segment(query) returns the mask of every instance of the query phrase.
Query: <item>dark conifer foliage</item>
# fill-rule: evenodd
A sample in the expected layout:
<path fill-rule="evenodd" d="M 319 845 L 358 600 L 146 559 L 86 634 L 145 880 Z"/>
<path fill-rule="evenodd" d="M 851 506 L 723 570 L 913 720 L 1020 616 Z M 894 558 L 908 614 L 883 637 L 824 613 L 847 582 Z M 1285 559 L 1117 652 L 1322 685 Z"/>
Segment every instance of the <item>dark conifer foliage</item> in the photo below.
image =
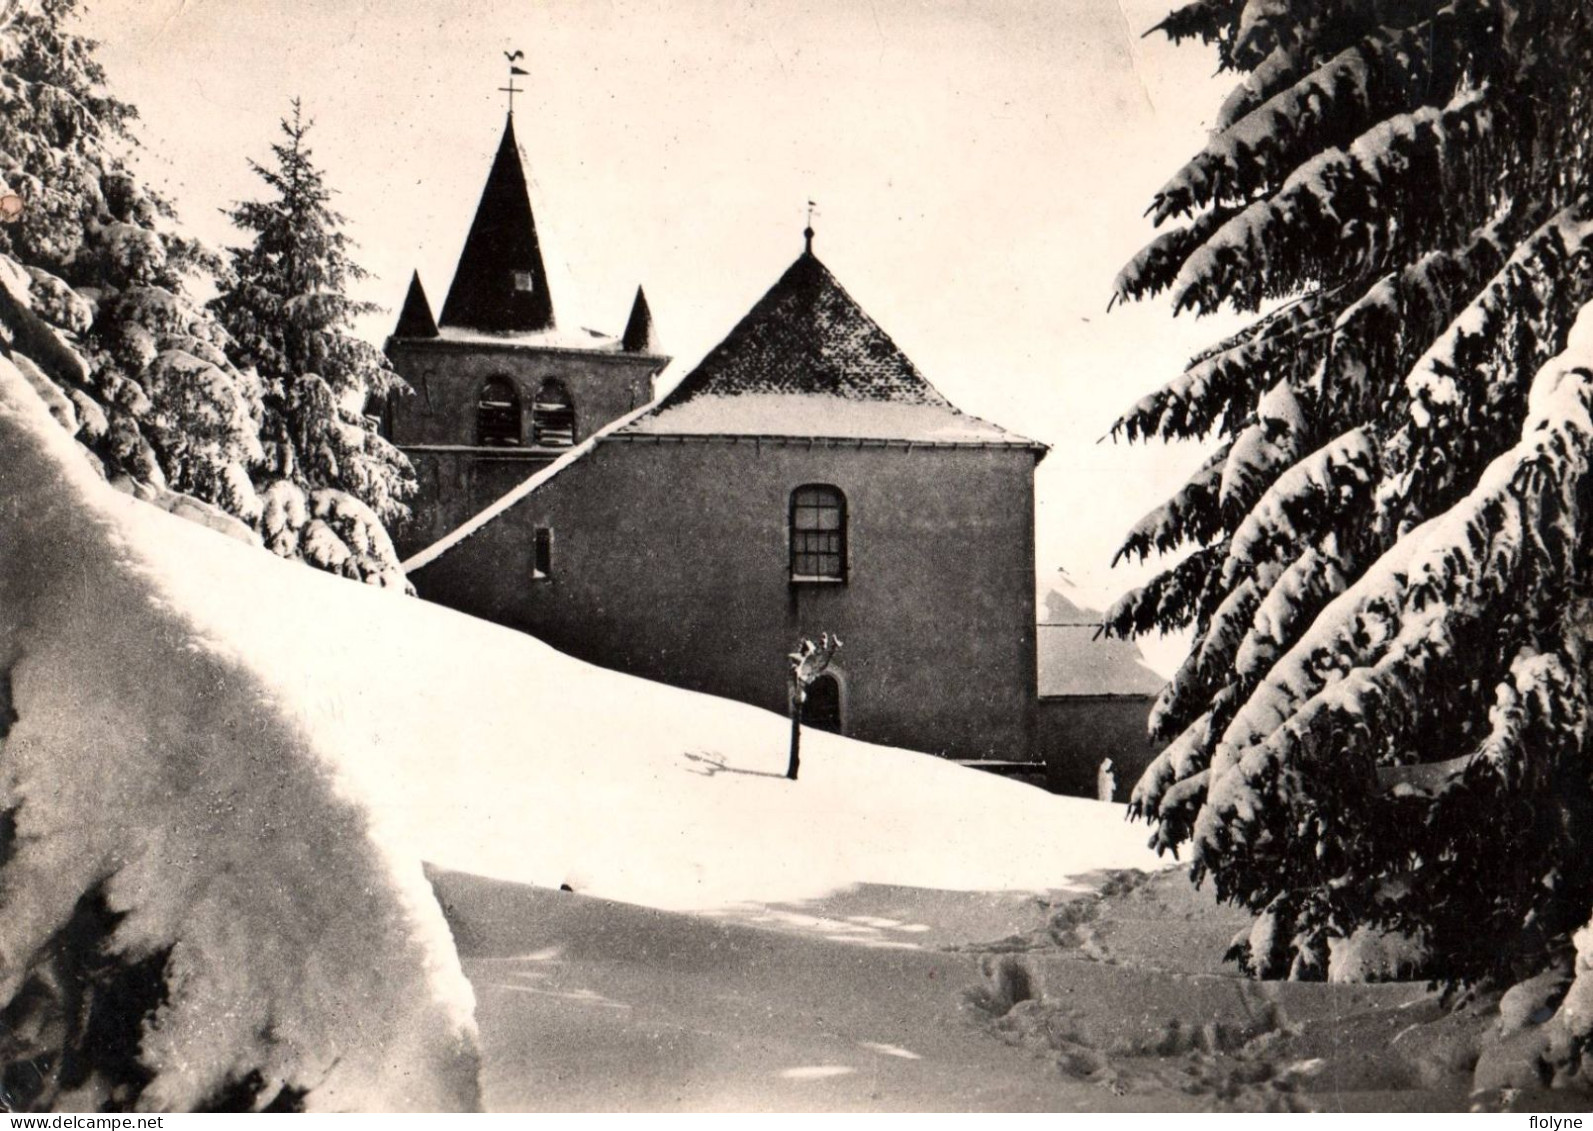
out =
<path fill-rule="evenodd" d="M 1125 413 L 1113 430 L 1124 439 L 1207 440 L 1217 453 L 1180 492 L 1133 528 L 1120 555 L 1184 555 L 1106 615 L 1113 632 L 1192 629 L 1194 648 L 1152 713 L 1153 732 L 1168 745 L 1134 790 L 1133 811 L 1154 823 L 1158 847 L 1189 850 L 1195 875 L 1260 916 L 1232 955 L 1256 975 L 1321 978 L 1376 932 L 1403 933 L 1422 948 L 1426 973 L 1442 979 L 1514 978 L 1566 957 L 1593 904 L 1589 635 L 1593 628 L 1593 317 L 1581 317 L 1592 296 L 1593 5 L 1542 0 L 1198 0 L 1171 13 L 1158 30 L 1212 45 L 1239 83 L 1219 111 L 1217 132 L 1149 202 L 1161 235 L 1120 273 L 1118 300 L 1169 292 L 1175 310 L 1265 312 Z M 1563 1053 L 1588 1039 L 1587 1013 L 1567 1012 L 1583 986 L 1562 1011 Z"/>
<path fill-rule="evenodd" d="M 0 31 L 0 189 L 15 195 L 22 211 L 14 223 L 0 225 L 0 325 L 5 347 L 63 425 L 90 451 L 113 482 L 158 504 L 248 535 L 225 515 L 253 525 L 261 511 L 250 473 L 258 458 L 259 390 L 254 377 L 235 368 L 225 356 L 226 331 L 190 298 L 189 284 L 216 266 L 198 245 L 177 233 L 171 206 L 131 171 L 136 110 L 108 94 L 93 42 L 71 31 L 77 0 L 32 0 L 16 8 Z"/>
<path fill-rule="evenodd" d="M 414 489 L 414 474 L 405 456 L 380 436 L 365 406 L 407 389 L 378 349 L 350 333 L 353 319 L 376 308 L 348 297 L 347 288 L 366 274 L 353 260 L 343 217 L 330 207 L 332 196 L 305 140 L 311 128 L 296 99 L 281 126 L 284 140 L 272 146 L 272 165 L 250 164 L 269 190 L 264 200 L 241 203 L 227 214 L 237 227 L 254 238 L 249 246 L 230 248 L 230 276 L 211 308 L 230 333 L 229 355 L 236 365 L 258 374 L 262 387 L 261 531 L 269 547 L 285 556 L 300 556 L 321 568 L 385 585 L 406 586 L 384 525 L 408 516 L 404 500 Z"/>

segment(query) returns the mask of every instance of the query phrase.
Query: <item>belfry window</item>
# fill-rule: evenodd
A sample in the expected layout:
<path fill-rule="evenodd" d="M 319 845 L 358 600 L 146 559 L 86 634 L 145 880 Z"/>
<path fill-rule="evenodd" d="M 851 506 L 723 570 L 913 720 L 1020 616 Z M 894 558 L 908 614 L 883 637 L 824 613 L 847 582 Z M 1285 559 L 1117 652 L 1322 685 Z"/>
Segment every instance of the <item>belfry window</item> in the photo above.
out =
<path fill-rule="evenodd" d="M 576 442 L 576 421 L 573 401 L 564 383 L 556 378 L 548 378 L 538 389 L 532 408 L 532 444 L 541 447 L 570 447 Z"/>
<path fill-rule="evenodd" d="M 836 488 L 825 485 L 810 485 L 797 488 L 790 497 L 790 577 L 793 582 L 842 582 L 846 581 L 847 520 L 845 496 Z"/>
<path fill-rule="evenodd" d="M 477 425 L 477 444 L 481 446 L 517 446 L 521 444 L 521 407 L 519 395 L 513 383 L 505 377 L 497 376 L 489 379 L 483 387 L 478 404 Z"/>

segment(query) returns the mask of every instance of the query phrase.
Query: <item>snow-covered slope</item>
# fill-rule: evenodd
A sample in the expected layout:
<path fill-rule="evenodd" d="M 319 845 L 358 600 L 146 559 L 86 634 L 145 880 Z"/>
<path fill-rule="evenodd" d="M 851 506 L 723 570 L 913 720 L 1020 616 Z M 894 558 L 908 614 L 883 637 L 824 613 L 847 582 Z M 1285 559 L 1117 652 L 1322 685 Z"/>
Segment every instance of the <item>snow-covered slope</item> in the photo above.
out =
<path fill-rule="evenodd" d="M 158 537 L 159 568 L 184 589 L 186 605 L 243 646 L 394 828 L 396 836 L 431 863 L 670 909 L 706 908 L 744 900 L 792 900 L 860 882 L 974 890 L 1057 887 L 1085 870 L 1156 864 L 1141 826 L 1125 824 L 1122 808 L 1057 797 L 931 757 L 805 731 L 801 779 L 784 780 L 789 726 L 783 717 L 729 701 L 654 684 L 578 662 L 529 637 L 422 602 L 318 575 L 160 516 L 140 513 L 137 522 Z"/>
<path fill-rule="evenodd" d="M 209 615 L 188 610 L 194 574 L 173 567 L 173 557 L 239 566 L 231 600 L 275 602 L 278 627 L 288 627 L 293 586 L 257 588 L 258 579 L 314 573 L 115 491 L 102 480 L 13 363 L 0 356 L 0 1009 L 0 1049 L 8 1070 L 6 1107 L 190 1109 L 231 1093 L 264 1105 L 285 1083 L 316 1108 L 459 1108 L 476 1103 L 473 997 L 416 856 L 367 815 L 309 713 L 285 695 L 251 654 L 253 641 Z M 162 983 L 144 1007 L 119 997 L 149 958 Z M 118 1071 L 137 1051 L 139 1071 Z M 105 1027 L 122 1027 L 110 1048 Z"/>
<path fill-rule="evenodd" d="M 1061 798 L 935 759 L 815 732 L 805 734 L 802 778 L 795 784 L 783 779 L 789 724 L 769 712 L 637 680 L 575 661 L 528 637 L 396 594 L 320 576 L 86 482 L 80 486 L 207 640 L 268 686 L 271 700 L 338 763 L 348 785 L 375 808 L 388 841 L 441 866 L 673 909 L 703 908 L 740 901 L 800 899 L 859 882 L 975 890 L 1058 886 L 1084 871 L 1111 866 L 1155 866 L 1141 827 L 1125 824 L 1121 807 Z M 83 605 L 114 616 L 103 594 L 80 593 Z M 136 678 L 165 678 L 153 667 Z"/>

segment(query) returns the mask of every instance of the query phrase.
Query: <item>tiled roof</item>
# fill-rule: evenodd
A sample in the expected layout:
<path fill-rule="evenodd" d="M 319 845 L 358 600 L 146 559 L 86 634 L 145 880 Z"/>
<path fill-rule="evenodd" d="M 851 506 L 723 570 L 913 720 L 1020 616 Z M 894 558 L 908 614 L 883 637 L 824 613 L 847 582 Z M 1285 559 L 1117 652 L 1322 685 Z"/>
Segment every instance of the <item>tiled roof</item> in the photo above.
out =
<path fill-rule="evenodd" d="M 1044 450 L 1042 446 L 958 410 L 936 389 L 846 291 L 810 250 L 806 250 L 719 344 L 653 410 L 616 436 L 662 434 L 797 436 L 884 439 L 946 443 L 1009 444 Z"/>
<path fill-rule="evenodd" d="M 828 269 L 810 252 L 805 252 L 664 401 L 663 408 L 701 396 L 749 393 L 821 393 L 853 399 L 946 405 L 946 401 L 842 287 Z"/>
<path fill-rule="evenodd" d="M 498 333 L 530 333 L 554 328 L 555 322 L 552 303 L 511 116 L 507 122 L 439 320 L 441 326 Z"/>
<path fill-rule="evenodd" d="M 948 405 L 844 398 L 810 393 L 746 393 L 736 395 L 703 395 L 673 406 L 666 406 L 639 419 L 617 438 L 656 436 L 719 436 L 897 441 L 925 444 L 1007 446 L 1039 449 L 1035 443 Z"/>

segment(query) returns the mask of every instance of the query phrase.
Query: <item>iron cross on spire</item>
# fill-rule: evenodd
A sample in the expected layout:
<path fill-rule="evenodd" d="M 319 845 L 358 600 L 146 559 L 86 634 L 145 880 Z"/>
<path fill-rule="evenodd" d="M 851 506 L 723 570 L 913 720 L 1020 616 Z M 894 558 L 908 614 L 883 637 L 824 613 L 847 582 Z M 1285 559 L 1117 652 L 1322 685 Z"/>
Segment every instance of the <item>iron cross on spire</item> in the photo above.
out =
<path fill-rule="evenodd" d="M 514 85 L 514 77 L 519 76 L 526 76 L 530 73 L 517 65 L 520 60 L 524 58 L 524 51 L 516 50 L 512 52 L 505 52 L 509 68 L 509 77 L 507 86 L 498 90 L 508 93 L 508 112 L 512 117 L 514 96 L 524 91 Z"/>
<path fill-rule="evenodd" d="M 815 232 L 813 228 L 813 221 L 817 207 L 816 202 L 812 200 L 807 200 L 807 221 L 804 234 L 806 250 L 811 255 Z"/>

